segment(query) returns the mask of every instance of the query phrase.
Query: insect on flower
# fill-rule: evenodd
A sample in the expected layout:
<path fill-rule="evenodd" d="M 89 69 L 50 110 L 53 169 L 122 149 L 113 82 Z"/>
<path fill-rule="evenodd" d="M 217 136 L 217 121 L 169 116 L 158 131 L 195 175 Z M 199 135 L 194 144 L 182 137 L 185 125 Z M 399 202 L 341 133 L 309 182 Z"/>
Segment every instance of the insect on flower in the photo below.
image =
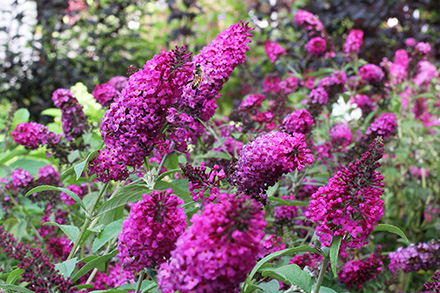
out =
<path fill-rule="evenodd" d="M 205 79 L 209 82 L 213 82 L 212 78 L 209 77 L 204 71 L 202 67 L 198 62 L 195 66 L 194 72 L 194 76 L 192 81 L 189 82 L 192 82 L 192 89 L 198 89 L 203 79 Z"/>

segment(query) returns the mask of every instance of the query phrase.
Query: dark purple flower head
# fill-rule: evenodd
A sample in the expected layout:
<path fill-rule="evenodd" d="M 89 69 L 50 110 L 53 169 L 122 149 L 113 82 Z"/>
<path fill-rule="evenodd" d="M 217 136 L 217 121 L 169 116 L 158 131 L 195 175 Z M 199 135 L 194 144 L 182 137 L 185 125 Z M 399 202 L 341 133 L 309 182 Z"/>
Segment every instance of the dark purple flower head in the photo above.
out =
<path fill-rule="evenodd" d="M 359 53 L 360 47 L 362 46 L 363 42 L 363 36 L 364 34 L 362 30 L 356 30 L 352 29 L 349 33 L 343 47 L 343 50 L 345 54 L 350 55 L 355 53 Z"/>
<path fill-rule="evenodd" d="M 431 51 L 431 45 L 428 43 L 422 42 L 420 42 L 416 44 L 415 49 L 416 50 L 420 52 L 424 55 L 429 55 L 429 54 Z"/>
<path fill-rule="evenodd" d="M 23 145 L 28 148 L 33 150 L 38 148 L 46 144 L 48 139 L 48 131 L 47 127 L 41 124 L 34 122 L 30 122 L 28 123 L 21 123 L 16 126 L 15 130 L 11 132 L 12 137 L 17 144 Z"/>
<path fill-rule="evenodd" d="M 428 61 L 420 61 L 417 65 L 417 73 L 413 80 L 416 85 L 421 87 L 430 84 L 433 78 L 435 77 L 436 73 L 436 67 Z"/>
<path fill-rule="evenodd" d="M 396 251 L 389 254 L 388 256 L 390 259 L 389 269 L 393 274 L 398 272 L 399 269 L 406 273 L 415 271 L 424 270 L 426 271 L 438 268 L 440 265 L 440 244 L 435 240 L 428 243 L 410 244 L 407 248 L 399 247 Z"/>
<path fill-rule="evenodd" d="M 440 270 L 437 270 L 431 278 L 431 280 L 434 282 L 426 282 L 424 285 L 426 290 L 430 290 L 427 292 L 440 292 Z"/>
<path fill-rule="evenodd" d="M 44 167 L 39 169 L 38 180 L 41 185 L 52 185 L 57 186 L 60 182 L 60 175 L 58 171 L 52 166 L 48 165 Z"/>
<path fill-rule="evenodd" d="M 52 263 L 47 255 L 43 254 L 41 250 L 37 248 L 30 248 L 28 244 L 24 244 L 18 241 L 0 225 L 0 251 L 4 256 L 5 258 L 18 260 L 17 267 L 24 270 L 20 277 L 19 282 L 26 284 L 26 288 L 33 292 L 41 293 L 48 292 L 61 292 L 70 293 L 77 292 L 74 288 L 72 283 L 69 278 L 65 279 L 55 268 L 55 265 Z"/>
<path fill-rule="evenodd" d="M 206 121 L 214 115 L 216 107 L 215 99 L 221 96 L 219 93 L 223 86 L 229 79 L 235 67 L 243 63 L 246 57 L 245 53 L 250 49 L 247 44 L 251 42 L 251 36 L 250 31 L 254 29 L 250 27 L 242 21 L 221 32 L 212 43 L 202 49 L 201 53 L 193 57 L 193 64 L 199 64 L 203 70 L 205 75 L 209 76 L 209 78 L 202 78 L 202 81 L 198 89 L 193 89 L 190 83 L 186 86 L 181 97 L 179 96 L 180 108 L 184 109 L 187 113 L 191 112 L 196 114 L 201 120 Z"/>
<path fill-rule="evenodd" d="M 366 132 L 366 135 L 370 137 L 382 136 L 384 139 L 388 139 L 394 132 L 397 127 L 396 118 L 395 114 L 391 113 L 384 113 L 370 125 Z"/>
<path fill-rule="evenodd" d="M 282 124 L 283 129 L 288 133 L 292 134 L 293 133 L 299 133 L 308 134 L 311 130 L 314 123 L 314 121 L 310 113 L 305 109 L 300 109 L 288 115 L 283 119 Z"/>
<path fill-rule="evenodd" d="M 289 94 L 295 91 L 298 85 L 298 79 L 297 77 L 289 76 L 287 78 L 279 82 L 279 87 L 283 90 L 285 94 Z"/>
<path fill-rule="evenodd" d="M 93 90 L 92 94 L 96 100 L 96 101 L 102 105 L 102 107 L 108 107 L 118 95 L 119 93 L 116 88 L 107 83 L 108 84 L 98 84 L 96 85 L 94 90 Z"/>
<path fill-rule="evenodd" d="M 352 140 L 352 134 L 350 129 L 346 123 L 336 124 L 333 128 L 330 129 L 330 133 L 331 141 L 332 145 L 336 147 L 342 147 L 342 148 L 346 147 L 351 144 Z"/>
<path fill-rule="evenodd" d="M 314 56 L 318 56 L 322 54 L 326 49 L 326 40 L 320 37 L 314 37 L 305 45 L 305 49 L 306 49 L 308 53 Z"/>
<path fill-rule="evenodd" d="M 111 263 L 108 267 L 108 273 L 98 271 L 91 284 L 93 284 L 95 290 L 103 290 L 110 289 L 127 284 L 133 284 L 135 281 L 135 276 L 133 272 L 129 270 L 122 268 L 119 262 L 113 265 Z"/>
<path fill-rule="evenodd" d="M 181 168 L 183 172 L 183 176 L 189 179 L 189 190 L 191 193 L 193 200 L 196 201 L 202 200 L 202 202 L 210 202 L 214 201 L 219 194 L 219 189 L 220 181 L 225 178 L 225 173 L 223 169 L 216 165 L 208 172 L 206 170 L 205 163 L 201 162 L 201 167 L 194 167 L 187 163 L 185 166 L 181 164 Z M 208 191 L 207 197 L 205 197 L 205 192 Z"/>
<path fill-rule="evenodd" d="M 124 267 L 137 271 L 139 271 L 147 267 L 154 267 L 162 263 L 168 259 L 172 250 L 176 247 L 176 240 L 185 230 L 187 226 L 185 213 L 182 207 L 183 200 L 172 194 L 172 188 L 165 191 L 153 191 L 151 195 L 143 194 L 143 200 L 138 203 L 133 204 L 129 217 L 124 221 L 122 233 L 119 236 L 118 248 L 119 252 L 118 256 Z"/>
<path fill-rule="evenodd" d="M 82 136 L 85 131 L 86 125 L 86 119 L 83 110 L 83 106 L 79 104 L 77 99 L 76 99 L 71 91 L 67 89 L 57 89 L 53 94 L 52 98 L 56 107 L 60 109 L 62 113 L 62 123 L 63 131 L 67 139 L 70 140 L 78 138 Z"/>
<path fill-rule="evenodd" d="M 306 252 L 305 253 L 297 255 L 292 259 L 290 260 L 290 264 L 297 264 L 301 269 L 308 268 L 308 271 L 312 272 L 312 275 L 317 276 L 317 272 L 319 271 L 320 266 L 324 259 L 322 255 L 316 253 Z"/>
<path fill-rule="evenodd" d="M 115 76 L 110 79 L 107 84 L 108 84 L 113 87 L 119 92 L 123 92 L 122 91 L 128 82 L 128 78 L 124 76 Z"/>
<path fill-rule="evenodd" d="M 320 20 L 313 14 L 307 11 L 303 10 L 300 10 L 296 13 L 295 18 L 295 23 L 299 24 L 302 28 L 308 31 L 313 35 L 313 34 L 317 35 L 320 33 L 324 31 L 324 26 Z"/>
<path fill-rule="evenodd" d="M 327 93 L 323 87 L 319 87 L 317 88 L 312 90 L 309 95 L 309 103 L 311 104 L 315 104 L 324 105 L 328 103 L 328 100 L 329 98 Z"/>
<path fill-rule="evenodd" d="M 230 179 L 233 184 L 238 186 L 239 191 L 258 198 L 266 191 L 268 187 L 273 186 L 283 174 L 289 173 L 295 170 L 301 171 L 305 164 L 311 164 L 313 161 L 313 157 L 305 142 L 305 135 L 300 133 L 289 134 L 282 132 L 272 131 L 272 132 L 261 135 L 244 147 L 235 165 L 235 170 L 231 176 Z"/>
<path fill-rule="evenodd" d="M 286 54 L 286 50 L 279 44 L 275 42 L 271 41 L 266 41 L 264 45 L 264 48 L 267 55 L 269 59 L 272 63 L 275 63 L 279 56 Z"/>
<path fill-rule="evenodd" d="M 369 96 L 360 94 L 356 94 L 355 96 L 351 98 L 351 102 L 356 104 L 362 111 L 364 115 L 369 113 L 375 110 L 376 107 L 375 107 L 374 103 Z"/>
<path fill-rule="evenodd" d="M 223 194 L 223 198 L 220 204 L 211 203 L 206 205 L 202 214 L 195 214 L 191 220 L 192 224 L 177 241 L 176 248 L 172 253 L 169 261 L 162 264 L 157 276 L 159 289 L 165 293 L 177 291 L 184 292 L 236 292 L 239 288 L 240 283 L 244 281 L 247 275 L 256 264 L 256 258 L 260 253 L 262 249 L 261 241 L 265 235 L 263 231 L 266 226 L 263 211 L 260 204 L 243 195 L 238 197 L 233 194 L 229 195 Z"/>
<path fill-rule="evenodd" d="M 72 241 L 65 235 L 61 237 L 53 237 L 49 238 L 46 242 L 46 249 L 47 251 L 53 258 L 54 259 L 63 261 L 66 260 L 71 251 L 73 247 Z"/>
<path fill-rule="evenodd" d="M 298 216 L 298 211 L 299 207 L 297 206 L 291 206 L 285 205 L 287 206 L 279 206 L 275 207 L 274 212 L 274 217 L 276 222 L 290 221 L 294 218 Z M 286 195 L 281 197 L 281 199 L 286 200 L 296 200 L 296 197 L 292 195 Z"/>
<path fill-rule="evenodd" d="M 309 211 L 305 214 L 306 218 L 317 224 L 316 233 L 320 238 L 321 243 L 329 247 L 333 236 L 343 236 L 342 247 L 360 248 L 368 243 L 367 239 L 374 227 L 381 218 L 384 212 L 383 203 L 380 197 L 384 191 L 380 188 L 385 185 L 381 182 L 383 178 L 376 169 L 381 166 L 378 160 L 383 156 L 383 143 L 381 138 L 377 138 L 370 146 L 370 150 L 362 155 L 361 159 L 344 167 L 331 178 L 326 186 L 320 187 L 317 192 L 313 194 L 309 204 Z"/>
<path fill-rule="evenodd" d="M 369 83 L 377 83 L 381 81 L 384 77 L 385 76 L 383 70 L 378 66 L 374 64 L 366 64 L 359 69 L 359 74 L 363 80 Z"/>
<path fill-rule="evenodd" d="M 186 47 L 178 48 L 169 52 L 163 52 L 159 55 L 155 55 L 152 60 L 147 61 L 143 68 L 131 76 L 126 86 L 107 111 L 101 123 L 101 133 L 107 149 L 101 151 L 98 157 L 91 161 L 90 172 L 97 174 L 99 180 L 105 182 L 111 180 L 119 180 L 127 178 L 130 173 L 126 166 L 138 167 L 143 164 L 144 157 L 150 155 L 156 145 L 161 141 L 163 134 L 161 130 L 166 121 L 169 108 L 181 99 L 183 88 L 187 84 L 192 75 L 190 59 L 190 53 L 186 53 Z"/>
<path fill-rule="evenodd" d="M 34 176 L 27 171 L 20 168 L 18 169 L 13 171 L 11 174 L 10 180 L 6 188 L 18 191 L 25 188 L 26 187 L 34 180 Z"/>
<path fill-rule="evenodd" d="M 370 280 L 375 279 L 378 277 L 382 270 L 383 262 L 384 256 L 382 256 L 378 253 L 374 253 L 365 259 L 353 260 L 346 263 L 345 264 L 342 270 L 338 273 L 339 279 L 341 282 L 346 284 L 349 289 L 351 289 L 356 286 L 358 290 L 363 290 L 363 284 Z"/>
<path fill-rule="evenodd" d="M 254 94 L 250 95 L 243 100 L 240 105 L 239 108 L 258 108 L 260 107 L 262 102 L 264 101 L 265 97 L 264 95 L 256 93 L 257 94 Z"/>

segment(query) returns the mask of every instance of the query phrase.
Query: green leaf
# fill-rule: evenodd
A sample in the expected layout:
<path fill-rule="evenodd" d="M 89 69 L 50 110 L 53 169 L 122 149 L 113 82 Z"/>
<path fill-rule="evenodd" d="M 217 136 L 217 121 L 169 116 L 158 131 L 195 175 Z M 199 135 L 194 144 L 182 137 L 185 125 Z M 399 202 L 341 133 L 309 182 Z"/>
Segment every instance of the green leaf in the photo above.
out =
<path fill-rule="evenodd" d="M 127 293 L 127 290 L 110 289 L 106 289 L 108 290 L 97 290 L 91 291 L 88 293 Z"/>
<path fill-rule="evenodd" d="M 25 170 L 30 172 L 32 175 L 37 176 L 38 174 L 38 170 L 48 164 L 47 161 L 37 160 L 25 158 L 24 159 L 20 159 L 11 163 L 9 167 L 12 169 L 16 169 L 21 168 Z"/>
<path fill-rule="evenodd" d="M 16 158 L 23 154 L 27 153 L 28 152 L 26 149 L 22 148 L 15 148 L 15 149 L 1 153 L 0 156 L 0 164 L 3 164 L 14 158 Z"/>
<path fill-rule="evenodd" d="M 104 229 L 95 239 L 92 246 L 92 253 L 94 253 L 100 249 L 105 243 L 119 235 L 122 231 L 123 219 L 120 219 L 107 225 Z"/>
<path fill-rule="evenodd" d="M 14 129 L 16 125 L 17 125 L 20 123 L 25 123 L 29 121 L 30 114 L 28 110 L 25 108 L 20 108 L 14 113 L 12 125 L 13 125 Z"/>
<path fill-rule="evenodd" d="M 342 236 L 334 236 L 332 239 L 332 241 L 330 247 L 330 261 L 332 270 L 335 278 L 337 277 L 337 270 L 336 272 L 337 267 L 337 263 L 339 252 L 340 247 L 342 239 Z"/>
<path fill-rule="evenodd" d="M 75 282 L 89 271 L 96 267 L 100 264 L 112 258 L 117 255 L 118 251 L 119 250 L 115 250 L 111 252 L 93 259 L 84 265 L 71 279 L 72 282 Z"/>
<path fill-rule="evenodd" d="M 77 240 L 80 232 L 78 227 L 71 225 L 63 225 L 53 222 L 46 222 L 42 225 L 50 225 L 59 227 L 68 237 L 74 244 Z"/>
<path fill-rule="evenodd" d="M 23 293 L 32 293 L 34 292 L 30 290 L 23 287 L 17 286 L 18 285 L 6 284 L 0 284 L 0 288 L 6 290 L 11 290 L 12 292 Z"/>
<path fill-rule="evenodd" d="M 299 266 L 295 264 L 287 265 L 277 268 L 270 268 L 266 269 L 262 272 L 262 276 L 265 277 L 269 276 L 273 278 L 281 281 L 290 285 L 296 285 L 302 289 L 306 292 L 311 292 L 312 280 L 310 274 L 302 270 Z"/>
<path fill-rule="evenodd" d="M 103 214 L 108 213 L 119 207 L 124 206 L 128 203 L 141 201 L 143 195 L 151 191 L 151 190 L 146 187 L 146 185 L 139 184 L 135 184 L 123 187 L 117 191 L 113 198 L 104 203 L 99 209 L 96 214 L 95 217 L 99 216 Z"/>
<path fill-rule="evenodd" d="M 79 180 L 83 172 L 85 167 L 89 162 L 91 160 L 95 158 L 99 155 L 99 151 L 97 149 L 89 154 L 85 160 L 75 165 L 74 164 L 74 168 L 76 176 L 76 180 Z"/>
<path fill-rule="evenodd" d="M 9 274 L 6 280 L 6 284 L 14 284 L 17 280 L 21 278 L 21 276 L 25 270 L 23 269 L 18 268 L 9 273 Z"/>
<path fill-rule="evenodd" d="M 225 151 L 209 151 L 205 154 L 197 156 L 197 159 L 210 158 L 216 158 L 220 159 L 231 160 L 232 158 L 232 156 L 228 153 L 223 152 Z"/>
<path fill-rule="evenodd" d="M 270 282 L 266 282 L 255 285 L 254 286 L 262 290 L 263 292 L 276 293 L 280 290 L 280 285 L 278 281 L 276 280 L 271 280 Z"/>
<path fill-rule="evenodd" d="M 65 262 L 55 264 L 55 269 L 59 271 L 65 278 L 69 278 L 71 274 L 75 268 L 77 262 L 77 258 L 76 257 L 69 260 L 63 261 Z"/>
<path fill-rule="evenodd" d="M 264 264 L 278 257 L 289 254 L 301 252 L 310 252 L 320 254 L 320 252 L 315 248 L 305 245 L 302 246 L 290 248 L 272 253 L 260 260 L 255 266 L 252 270 L 248 277 L 248 280 L 251 280 Z"/>
<path fill-rule="evenodd" d="M 48 108 L 50 109 L 46 109 L 41 112 L 42 115 L 45 115 L 55 117 L 61 117 L 62 113 L 61 115 L 61 110 L 57 108 Z"/>
<path fill-rule="evenodd" d="M 179 166 L 178 156 L 176 152 L 169 153 L 164 163 L 164 167 L 167 169 L 177 169 Z M 159 171 L 161 171 L 160 169 Z"/>
<path fill-rule="evenodd" d="M 292 200 L 284 200 L 280 198 L 271 196 L 268 196 L 268 200 L 270 201 L 274 201 L 279 203 L 281 203 L 276 205 L 278 206 L 308 206 L 309 203 L 307 202 Z"/>
<path fill-rule="evenodd" d="M 387 224 L 380 224 L 374 227 L 374 232 L 383 231 L 385 231 L 396 234 L 408 242 L 409 242 L 408 238 L 407 237 L 401 229 L 396 226 L 391 225 Z"/>
<path fill-rule="evenodd" d="M 79 156 L 80 154 L 79 150 L 76 150 L 72 152 L 68 155 L 68 161 L 69 163 L 73 163 Z"/>
<path fill-rule="evenodd" d="M 156 181 L 158 181 L 162 180 L 165 176 L 173 174 L 173 176 L 176 172 L 180 172 L 183 171 L 179 168 L 170 170 L 167 171 L 162 173 L 157 177 Z"/>
<path fill-rule="evenodd" d="M 77 195 L 73 192 L 72 191 L 65 188 L 52 186 L 48 185 L 42 185 L 37 187 L 36 187 L 27 192 L 25 196 L 28 196 L 33 193 L 38 192 L 49 190 L 54 190 L 63 192 L 70 196 L 74 201 L 80 204 L 80 206 L 85 210 L 83 211 L 87 211 L 87 210 L 83 202 L 79 197 L 78 195 Z"/>
<path fill-rule="evenodd" d="M 192 201 L 192 198 L 189 189 L 188 179 L 179 179 L 181 180 L 176 180 L 172 182 L 160 181 L 156 182 L 155 186 L 153 187 L 157 190 L 166 190 L 170 188 L 172 188 L 175 195 L 184 200 L 185 203 L 188 202 Z"/>
<path fill-rule="evenodd" d="M 338 292 L 332 289 L 327 287 L 321 286 L 319 290 L 319 293 L 338 293 Z"/>

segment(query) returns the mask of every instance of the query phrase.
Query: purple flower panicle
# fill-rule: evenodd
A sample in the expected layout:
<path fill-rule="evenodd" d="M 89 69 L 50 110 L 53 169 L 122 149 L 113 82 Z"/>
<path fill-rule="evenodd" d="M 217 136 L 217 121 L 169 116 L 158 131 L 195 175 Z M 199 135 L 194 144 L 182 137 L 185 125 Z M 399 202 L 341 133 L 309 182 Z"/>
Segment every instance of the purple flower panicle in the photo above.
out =
<path fill-rule="evenodd" d="M 352 29 L 349 33 L 346 40 L 344 45 L 343 48 L 344 53 L 348 55 L 355 54 L 359 53 L 360 47 L 362 46 L 363 42 L 363 36 L 364 34 L 362 30 L 358 30 Z"/>
<path fill-rule="evenodd" d="M 411 244 L 406 248 L 400 247 L 394 252 L 389 254 L 390 262 L 389 269 L 392 273 L 396 273 L 399 269 L 407 273 L 420 270 L 424 270 L 426 271 L 438 268 L 440 265 L 440 245 L 438 241 L 432 241 L 431 243 L 427 243 Z"/>
<path fill-rule="evenodd" d="M 373 122 L 368 128 L 366 132 L 366 136 L 371 137 L 381 136 L 385 139 L 388 139 L 394 132 L 397 127 L 396 117 L 395 114 L 391 113 L 383 113 L 380 117 Z"/>
<path fill-rule="evenodd" d="M 176 248 L 172 253 L 169 261 L 162 264 L 157 276 L 159 288 L 164 293 L 177 291 L 184 292 L 236 292 L 239 288 L 239 284 L 245 280 L 247 275 L 255 265 L 257 256 L 261 253 L 262 248 L 261 241 L 265 235 L 263 231 L 266 226 L 264 219 L 264 213 L 260 204 L 244 195 L 238 197 L 233 194 L 229 195 L 223 194 L 221 204 L 208 203 L 202 214 L 195 214 L 191 220 L 192 224 L 177 241 Z"/>
<path fill-rule="evenodd" d="M 366 64 L 359 69 L 359 74 L 363 80 L 369 83 L 376 83 L 381 82 L 385 75 L 381 67 L 378 66 L 374 64 Z"/>
<path fill-rule="evenodd" d="M 295 170 L 301 171 L 305 164 L 313 164 L 313 157 L 305 142 L 305 135 L 300 133 L 289 134 L 282 132 L 272 131 L 272 132 L 261 135 L 244 147 L 239 156 L 238 160 L 235 165 L 235 170 L 230 179 L 233 184 L 238 186 L 238 190 L 254 197 L 264 199 L 261 194 L 265 192 L 267 188 L 274 185 L 283 174 L 289 173 Z"/>
<path fill-rule="evenodd" d="M 374 227 L 384 214 L 383 202 L 380 198 L 384 190 L 380 188 L 385 185 L 381 182 L 383 178 L 376 169 L 381 165 L 378 161 L 382 156 L 384 151 L 382 139 L 378 137 L 370 146 L 370 150 L 362 155 L 361 159 L 344 167 L 331 178 L 326 186 L 320 187 L 317 192 L 313 194 L 309 204 L 309 210 L 305 214 L 306 218 L 317 224 L 316 233 L 319 237 L 322 244 L 329 247 L 333 236 L 343 236 L 342 247 L 359 248 L 368 243 L 367 239 Z"/>
<path fill-rule="evenodd" d="M 67 89 L 58 89 L 53 93 L 52 98 L 54 103 L 56 107 L 60 109 L 62 113 L 62 125 L 63 131 L 67 139 L 70 140 L 75 139 L 81 137 L 84 132 L 86 128 L 86 118 L 83 111 L 83 106 L 79 104 L 77 99 L 76 99 L 71 91 Z"/>
<path fill-rule="evenodd" d="M 310 113 L 305 109 L 300 109 L 288 115 L 283 119 L 282 124 L 283 129 L 288 133 L 292 134 L 293 133 L 297 133 L 308 134 L 311 130 L 314 123 L 314 121 Z"/>
<path fill-rule="evenodd" d="M 353 260 L 346 263 L 343 268 L 338 274 L 339 280 L 347 285 L 348 289 L 355 287 L 360 290 L 364 289 L 363 288 L 363 284 L 370 280 L 375 279 L 378 277 L 382 270 L 383 263 L 382 260 L 384 257 L 377 253 L 373 253 L 366 259 Z"/>
<path fill-rule="evenodd" d="M 275 63 L 276 61 L 281 55 L 286 54 L 286 50 L 279 44 L 275 42 L 271 41 L 266 41 L 264 45 L 264 48 L 267 55 L 269 59 L 272 63 Z"/>
<path fill-rule="evenodd" d="M 315 37 L 311 39 L 310 39 L 308 43 L 305 46 L 306 51 L 310 54 L 314 56 L 318 56 L 325 52 L 326 48 L 326 40 L 320 37 Z"/>
<path fill-rule="evenodd" d="M 133 204 L 129 217 L 124 221 L 122 233 L 119 236 L 118 248 L 119 252 L 118 256 L 124 267 L 135 271 L 139 271 L 147 267 L 154 267 L 162 263 L 169 258 L 171 252 L 175 247 L 177 238 L 184 232 L 187 225 L 184 210 L 181 206 L 184 201 L 172 194 L 172 188 L 165 191 L 153 191 L 151 195 L 143 194 L 143 200 L 138 203 Z"/>
<path fill-rule="evenodd" d="M 28 123 L 21 123 L 17 125 L 15 129 L 11 133 L 12 137 L 14 141 L 21 145 L 33 150 L 37 149 L 47 143 L 48 135 L 49 132 L 46 126 L 35 122 L 30 122 Z"/>

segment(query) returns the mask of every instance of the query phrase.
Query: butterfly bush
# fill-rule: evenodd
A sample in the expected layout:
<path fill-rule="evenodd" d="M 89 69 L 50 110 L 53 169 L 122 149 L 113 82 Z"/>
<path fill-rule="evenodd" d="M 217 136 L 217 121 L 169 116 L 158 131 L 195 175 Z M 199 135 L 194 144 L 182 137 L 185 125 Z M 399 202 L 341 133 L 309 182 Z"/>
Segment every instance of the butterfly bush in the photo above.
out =
<path fill-rule="evenodd" d="M 312 195 L 312 199 L 309 202 L 309 211 L 305 213 L 306 218 L 317 224 L 316 233 L 320 238 L 321 243 L 326 246 L 330 246 L 331 241 L 334 236 L 342 236 L 342 247 L 360 248 L 369 242 L 367 239 L 374 227 L 384 214 L 383 202 L 380 198 L 384 190 L 380 188 L 385 185 L 381 182 L 383 178 L 377 170 L 381 164 L 377 162 L 382 156 L 384 151 L 382 139 L 378 138 L 370 145 L 369 151 L 363 154 L 361 159 L 344 167 L 333 176 L 325 186 L 319 188 L 317 192 Z"/>
<path fill-rule="evenodd" d="M 352 140 L 352 134 L 350 129 L 346 123 L 340 123 L 342 124 L 337 124 L 333 127 L 330 130 L 331 143 L 333 146 L 340 147 L 344 148 L 351 144 Z"/>
<path fill-rule="evenodd" d="M 395 131 L 397 127 L 396 117 L 395 114 L 391 113 L 382 113 L 381 116 L 372 123 L 371 123 L 366 132 L 366 136 L 371 137 L 381 136 L 385 139 L 387 139 L 391 137 L 391 136 Z"/>
<path fill-rule="evenodd" d="M 210 202 L 214 201 L 219 194 L 220 190 L 219 189 L 220 181 L 225 178 L 225 172 L 218 165 L 214 165 L 208 173 L 206 170 L 205 163 L 201 161 L 200 167 L 194 167 L 187 163 L 185 166 L 181 165 L 184 177 L 189 178 L 189 190 L 191 193 L 193 200 L 196 201 L 202 200 L 204 202 Z M 208 197 L 205 197 L 205 192 L 208 191 Z"/>
<path fill-rule="evenodd" d="M 27 288 L 33 292 L 43 293 L 46 292 L 54 291 L 70 293 L 76 292 L 71 281 L 67 277 L 66 279 L 58 272 L 48 256 L 43 254 L 39 248 L 30 248 L 28 243 L 27 245 L 17 241 L 14 236 L 6 231 L 3 226 L 0 226 L 0 251 L 8 258 L 18 261 L 17 267 L 23 270 L 23 272 L 19 278 L 18 281 L 27 283 Z"/>
<path fill-rule="evenodd" d="M 295 133 L 299 133 L 308 134 L 312 129 L 313 123 L 314 125 L 314 120 L 309 112 L 305 109 L 300 109 L 288 115 L 283 119 L 282 123 L 282 127 L 284 131 L 291 134 Z"/>
<path fill-rule="evenodd" d="M 186 220 L 186 216 L 182 207 L 183 200 L 172 194 L 173 190 L 169 189 L 165 191 L 153 191 L 150 195 L 144 194 L 141 202 L 133 204 L 129 217 L 124 221 L 123 225 L 122 232 L 119 236 L 118 247 L 119 252 L 118 256 L 124 268 L 135 271 L 139 271 L 145 268 L 149 267 L 153 268 L 162 263 L 169 258 L 171 251 L 175 248 L 177 239 L 185 230 L 187 226 Z"/>
<path fill-rule="evenodd" d="M 411 244 L 406 248 L 400 247 L 394 252 L 390 253 L 388 256 L 390 260 L 389 269 L 393 274 L 400 270 L 406 273 L 421 270 L 426 270 L 424 271 L 435 269 L 440 266 L 440 245 L 437 240 L 430 243 Z"/>
<path fill-rule="evenodd" d="M 326 42 L 323 38 L 319 37 L 314 37 L 306 44 L 305 48 L 309 54 L 313 55 L 314 56 L 318 56 L 325 52 L 326 48 Z"/>
<path fill-rule="evenodd" d="M 61 110 L 62 116 L 61 118 L 63 131 L 67 139 L 70 140 L 78 138 L 82 136 L 85 131 L 86 127 L 86 118 L 83 111 L 83 106 L 79 104 L 77 99 L 76 99 L 71 91 L 67 89 L 58 89 L 53 93 L 52 98 L 55 106 Z"/>
<path fill-rule="evenodd" d="M 352 289 L 354 287 L 359 290 L 365 289 L 362 287 L 366 282 L 377 278 L 382 271 L 383 264 L 382 259 L 383 261 L 384 257 L 377 253 L 372 253 L 368 258 L 356 260 L 353 260 L 346 262 L 342 270 L 338 274 L 339 281 L 347 285 L 348 289 Z"/>
<path fill-rule="evenodd" d="M 101 122 L 100 130 L 107 148 L 99 152 L 99 156 L 90 162 L 90 173 L 95 173 L 100 181 L 105 182 L 112 180 L 121 180 L 127 178 L 130 172 L 126 167 L 130 166 L 135 169 L 143 164 L 144 157 L 149 155 L 162 138 L 161 129 L 165 123 L 168 109 L 179 100 L 183 92 L 183 87 L 191 77 L 192 71 L 189 58 L 190 54 L 186 52 L 186 47 L 177 48 L 168 52 L 163 51 L 160 55 L 155 55 L 152 60 L 147 61 L 143 68 L 131 75 L 127 84 L 120 94 L 110 106 Z"/>
<path fill-rule="evenodd" d="M 262 249 L 261 241 L 264 235 L 263 229 L 267 226 L 264 217 L 264 213 L 259 203 L 243 195 L 237 196 L 233 194 L 223 194 L 221 204 L 210 203 L 206 205 L 203 213 L 195 214 L 191 220 L 192 224 L 177 241 L 175 250 L 171 252 L 171 259 L 167 262 L 162 264 L 157 276 L 159 288 L 163 293 L 176 291 L 185 292 L 239 292 L 239 283 L 244 281 L 247 275 L 256 263 L 256 258 L 260 253 Z"/>
<path fill-rule="evenodd" d="M 96 290 L 104 290 L 110 288 L 115 288 L 127 284 L 133 284 L 135 279 L 133 272 L 123 269 L 120 263 L 108 265 L 108 273 L 98 271 L 96 275 L 91 283 Z"/>
<path fill-rule="evenodd" d="M 381 82 L 385 75 L 382 69 L 378 66 L 374 64 L 366 64 L 359 69 L 359 75 L 361 76 L 362 80 L 366 81 L 368 83 L 376 83 Z"/>
<path fill-rule="evenodd" d="M 261 135 L 244 147 L 239 156 L 238 160 L 235 164 L 235 169 L 230 179 L 233 184 L 238 186 L 239 193 L 240 191 L 258 198 L 264 202 L 265 198 L 264 193 L 268 187 L 273 186 L 283 174 L 289 173 L 295 170 L 301 171 L 305 164 L 313 164 L 313 157 L 305 142 L 305 135 L 300 133 L 291 134 L 275 131 L 272 132 Z"/>
<path fill-rule="evenodd" d="M 17 125 L 15 129 L 11 133 L 12 137 L 14 141 L 21 145 L 25 146 L 30 149 L 34 150 L 39 148 L 47 143 L 48 135 L 48 131 L 47 127 L 41 124 L 34 122 L 27 123 L 21 123 Z"/>
<path fill-rule="evenodd" d="M 272 63 L 275 63 L 276 61 L 281 55 L 286 54 L 286 50 L 279 44 L 275 42 L 271 41 L 266 41 L 264 45 L 265 52 Z"/>
<path fill-rule="evenodd" d="M 345 54 L 350 55 L 359 53 L 360 47 L 362 46 L 363 42 L 363 36 L 364 34 L 362 30 L 357 30 L 353 29 L 352 31 L 351 29 L 346 39 L 345 43 L 343 47 L 343 50 Z"/>
<path fill-rule="evenodd" d="M 200 64 L 204 71 L 204 74 L 208 75 L 212 80 L 210 83 L 205 77 L 197 90 L 193 90 L 190 84 L 185 87 L 180 102 L 180 108 L 185 110 L 188 113 L 194 113 L 205 122 L 213 116 L 217 107 L 216 103 L 216 99 L 220 97 L 219 93 L 223 86 L 228 80 L 234 68 L 240 64 L 244 63 L 246 57 L 245 53 L 250 49 L 247 44 L 251 42 L 250 33 L 253 29 L 242 21 L 233 25 L 220 33 L 210 44 L 202 49 L 201 52 L 193 57 L 193 64 Z"/>

